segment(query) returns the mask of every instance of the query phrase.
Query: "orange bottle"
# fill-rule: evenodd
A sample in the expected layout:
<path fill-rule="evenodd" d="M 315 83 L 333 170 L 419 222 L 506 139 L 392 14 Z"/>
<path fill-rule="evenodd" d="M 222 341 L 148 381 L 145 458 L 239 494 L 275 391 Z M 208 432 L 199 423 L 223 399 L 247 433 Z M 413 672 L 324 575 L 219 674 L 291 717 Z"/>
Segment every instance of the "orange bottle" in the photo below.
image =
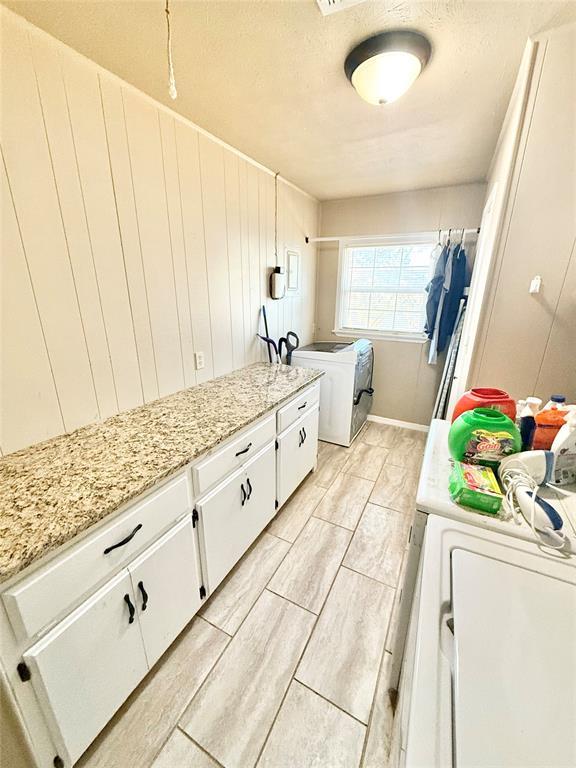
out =
<path fill-rule="evenodd" d="M 536 426 L 533 438 L 532 447 L 533 450 L 550 450 L 555 437 L 565 423 L 564 419 L 567 414 L 567 410 L 562 408 L 545 408 L 535 416 L 535 420 Z"/>

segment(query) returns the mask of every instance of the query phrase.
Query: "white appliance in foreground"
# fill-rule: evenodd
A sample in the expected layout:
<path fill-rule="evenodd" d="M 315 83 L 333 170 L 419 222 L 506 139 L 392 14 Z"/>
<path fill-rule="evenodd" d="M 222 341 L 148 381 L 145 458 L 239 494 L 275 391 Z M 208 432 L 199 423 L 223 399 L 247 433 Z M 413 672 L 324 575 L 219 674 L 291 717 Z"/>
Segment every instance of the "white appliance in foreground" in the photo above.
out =
<path fill-rule="evenodd" d="M 534 543 L 430 514 L 427 524 L 424 549 L 412 611 L 402 678 L 396 726 L 396 759 L 390 763 L 408 768 L 494 768 L 573 768 L 576 764 L 576 652 L 576 561 L 574 555 L 545 552 Z"/>
<path fill-rule="evenodd" d="M 360 339 L 351 343 L 327 342 L 316 342 L 304 347 L 296 349 L 292 354 L 292 365 L 322 370 L 326 373 L 321 380 L 319 432 L 318 439 L 346 446 L 349 446 L 365 422 L 371 407 L 372 398 L 373 352 L 372 343 L 366 339 Z"/>

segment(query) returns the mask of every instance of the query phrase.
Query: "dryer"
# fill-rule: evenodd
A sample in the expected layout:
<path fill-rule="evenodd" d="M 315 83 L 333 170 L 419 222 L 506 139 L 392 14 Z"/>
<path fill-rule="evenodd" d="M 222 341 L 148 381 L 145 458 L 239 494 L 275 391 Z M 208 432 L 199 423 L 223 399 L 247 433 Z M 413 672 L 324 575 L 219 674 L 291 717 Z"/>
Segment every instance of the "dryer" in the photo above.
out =
<path fill-rule="evenodd" d="M 291 365 L 322 370 L 326 373 L 321 380 L 319 430 L 319 439 L 325 441 L 347 446 L 351 444 L 365 422 L 370 411 L 373 393 L 372 385 L 374 357 L 372 342 L 366 339 L 360 339 L 351 343 L 333 342 L 316 342 L 293 351 Z"/>

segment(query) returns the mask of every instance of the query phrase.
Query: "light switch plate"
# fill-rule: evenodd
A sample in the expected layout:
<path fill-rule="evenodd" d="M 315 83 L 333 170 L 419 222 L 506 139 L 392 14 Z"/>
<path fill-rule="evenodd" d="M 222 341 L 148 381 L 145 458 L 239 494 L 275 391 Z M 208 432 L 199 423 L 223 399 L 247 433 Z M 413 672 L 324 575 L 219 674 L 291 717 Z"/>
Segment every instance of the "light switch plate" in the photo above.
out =
<path fill-rule="evenodd" d="M 195 364 L 196 370 L 199 370 L 204 368 L 205 366 L 205 362 L 204 353 L 202 352 L 195 352 Z"/>

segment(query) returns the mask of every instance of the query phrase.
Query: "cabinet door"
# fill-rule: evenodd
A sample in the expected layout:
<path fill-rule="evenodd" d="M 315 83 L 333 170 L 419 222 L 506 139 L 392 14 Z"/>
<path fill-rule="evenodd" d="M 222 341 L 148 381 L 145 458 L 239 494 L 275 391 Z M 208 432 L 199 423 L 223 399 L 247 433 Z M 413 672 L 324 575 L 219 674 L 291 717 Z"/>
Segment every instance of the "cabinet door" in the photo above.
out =
<path fill-rule="evenodd" d="M 133 593 L 128 572 L 124 570 L 73 612 L 23 655 L 31 671 L 31 681 L 56 742 L 66 765 L 75 762 L 147 672 L 148 668 L 137 616 L 133 613 L 136 599 Z"/>
<path fill-rule="evenodd" d="M 197 611 L 201 605 L 199 572 L 194 530 L 190 516 L 187 516 L 128 566 L 148 663 L 151 668 Z"/>
<path fill-rule="evenodd" d="M 209 494 L 198 501 L 196 506 L 200 516 L 203 535 L 205 563 L 209 591 L 213 591 L 226 575 L 275 514 L 275 497 L 276 487 L 274 442 L 272 442 L 240 470 L 236 472 Z"/>
<path fill-rule="evenodd" d="M 315 465 L 317 460 L 318 422 L 318 409 L 314 408 L 278 437 L 277 465 L 278 487 L 278 501 L 280 506 L 285 502 Z"/>

